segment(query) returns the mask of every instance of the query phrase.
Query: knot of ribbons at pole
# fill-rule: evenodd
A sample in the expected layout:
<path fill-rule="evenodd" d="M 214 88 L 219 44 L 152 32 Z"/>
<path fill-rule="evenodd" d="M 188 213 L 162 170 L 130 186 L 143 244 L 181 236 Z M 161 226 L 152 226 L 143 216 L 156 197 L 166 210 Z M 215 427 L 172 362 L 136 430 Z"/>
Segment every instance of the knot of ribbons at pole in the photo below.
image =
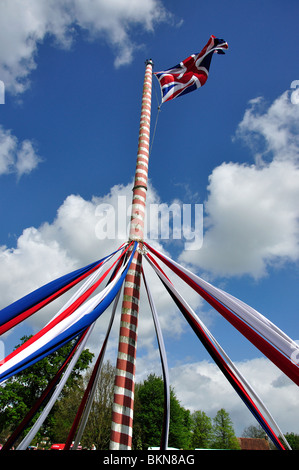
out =
<path fill-rule="evenodd" d="M 111 318 L 103 344 L 64 448 L 75 448 L 81 439 L 88 417 L 122 286 L 139 243 L 135 241 L 123 244 L 114 252 L 100 260 L 57 279 L 45 285 L 0 311 L 0 326 L 2 334 L 29 317 L 79 283 L 80 287 L 46 325 L 37 333 L 2 360 L 0 364 L 0 384 L 9 378 L 45 357 L 76 338 L 73 348 L 55 376 L 31 410 L 4 445 L 3 451 L 11 447 L 38 411 L 44 404 L 44 408 L 31 430 L 19 445 L 18 449 L 24 449 L 28 446 L 46 417 L 58 396 L 86 343 L 96 322 L 114 300 Z M 198 338 L 226 378 L 279 450 L 289 446 L 277 424 L 264 404 L 207 328 L 179 292 L 169 277 L 169 273 L 181 279 L 202 297 L 295 383 L 299 385 L 299 367 L 292 359 L 299 351 L 298 345 L 275 325 L 256 310 L 229 294 L 202 279 L 144 241 L 141 253 L 163 284 L 166 290 Z M 167 449 L 170 417 L 170 390 L 167 357 L 157 311 L 148 281 L 143 268 L 142 275 L 155 327 L 162 366 L 164 385 L 164 414 L 161 435 L 161 449 Z M 96 290 L 104 284 L 106 285 L 97 294 Z"/>

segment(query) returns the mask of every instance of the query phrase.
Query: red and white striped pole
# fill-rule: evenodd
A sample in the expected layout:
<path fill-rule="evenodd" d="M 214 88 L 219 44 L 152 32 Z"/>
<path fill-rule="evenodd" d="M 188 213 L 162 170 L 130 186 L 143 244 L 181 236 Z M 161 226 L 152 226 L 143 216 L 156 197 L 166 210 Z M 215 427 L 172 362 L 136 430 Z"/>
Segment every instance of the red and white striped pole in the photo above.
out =
<path fill-rule="evenodd" d="M 132 446 L 133 416 L 134 404 L 135 374 L 135 368 L 137 344 L 137 333 L 140 293 L 140 287 L 142 264 L 142 255 L 137 248 L 124 284 L 124 291 L 120 324 L 119 342 L 114 391 L 114 396 L 110 444 L 110 450 L 130 450 Z M 150 139 L 151 102 L 152 84 L 152 60 L 147 60 L 143 88 L 138 147 L 137 159 L 133 192 L 129 240 L 143 241 L 144 233 L 144 224 L 148 175 L 148 167 Z"/>

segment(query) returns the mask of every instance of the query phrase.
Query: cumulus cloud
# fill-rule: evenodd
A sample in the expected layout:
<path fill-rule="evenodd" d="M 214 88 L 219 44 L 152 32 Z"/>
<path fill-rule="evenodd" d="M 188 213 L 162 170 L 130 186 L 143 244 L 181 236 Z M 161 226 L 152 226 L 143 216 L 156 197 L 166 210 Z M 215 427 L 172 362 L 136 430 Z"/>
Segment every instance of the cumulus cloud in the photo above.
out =
<path fill-rule="evenodd" d="M 211 173 L 208 189 L 209 193 L 205 206 L 207 224 L 203 247 L 197 251 L 185 250 L 180 259 L 218 275 L 239 275 L 247 273 L 255 277 L 263 276 L 271 262 L 298 261 L 298 208 L 296 203 L 299 194 L 298 163 L 299 148 L 298 137 L 299 107 L 291 103 L 287 93 L 277 99 L 272 105 L 262 109 L 263 102 L 260 98 L 251 102 L 237 130 L 237 137 L 250 145 L 254 153 L 255 161 L 253 165 L 242 165 L 234 163 L 223 163 Z M 130 205 L 132 192 L 130 184 L 114 186 L 108 194 L 87 200 L 78 195 L 69 195 L 57 211 L 56 218 L 37 227 L 27 227 L 18 239 L 15 248 L 0 247 L 0 308 L 5 306 L 48 281 L 110 253 L 128 237 L 122 224 L 118 239 L 112 238 L 99 239 L 97 229 L 101 228 L 99 207 L 107 206 L 117 208 L 112 215 L 118 220 L 120 199 Z M 191 410 L 201 409 L 213 417 L 220 408 L 225 408 L 232 416 L 239 434 L 254 421 L 216 366 L 208 362 L 186 364 L 171 369 L 171 382 L 182 404 Z M 280 372 L 265 359 L 257 359 L 237 364 L 241 371 L 258 392 L 284 431 L 298 432 L 297 423 L 293 410 L 298 408 L 298 399 L 293 385 L 286 379 L 282 380 Z M 19 176 L 33 169 L 38 158 L 30 141 L 21 142 L 10 132 L 0 128 L 0 175 L 14 170 Z M 144 378 L 150 370 L 160 373 L 160 362 L 157 350 L 154 346 L 154 329 L 150 311 L 143 290 L 139 328 L 140 347 L 147 352 L 139 356 L 137 381 Z M 166 336 L 176 338 L 183 334 L 185 324 L 154 273 L 145 265 L 156 301 L 161 325 Z M 27 60 L 18 62 L 27 65 L 13 74 L 11 83 L 16 89 L 22 84 L 18 91 L 23 91 L 23 80 L 34 66 L 34 53 L 38 40 L 34 39 Z M 61 307 L 61 302 L 53 309 L 47 308 L 27 321 L 35 332 Z M 108 320 L 106 315 L 99 323 L 92 337 L 91 350 L 98 351 L 105 333 Z M 201 308 L 201 299 L 177 282 L 180 291 L 197 311 Z M 114 354 L 117 347 L 119 323 L 115 322 L 108 352 L 109 359 Z M 62 27 L 57 26 L 56 38 L 66 45 L 72 32 L 65 30 L 62 16 Z M 156 191 L 149 185 L 148 202 L 157 205 L 161 202 Z M 154 240 L 155 247 L 164 248 Z M 41 41 L 45 36 L 45 32 L 39 35 Z M 84 18 L 83 24 L 88 25 L 88 19 Z"/>
<path fill-rule="evenodd" d="M 111 252 L 127 239 L 126 232 L 119 232 L 119 239 L 98 239 L 96 228 L 100 218 L 99 206 L 106 205 L 115 207 L 115 213 L 118 218 L 119 197 L 127 202 L 127 212 L 129 216 L 132 191 L 132 184 L 114 186 L 108 194 L 87 200 L 78 195 L 69 195 L 58 209 L 54 220 L 43 224 L 39 227 L 27 227 L 18 239 L 15 248 L 0 247 L 0 309 L 43 284 L 57 277 L 80 267 Z M 182 405 L 191 411 L 202 410 L 210 417 L 214 417 L 220 408 L 225 408 L 232 418 L 237 434 L 241 435 L 245 427 L 257 423 L 214 363 L 206 361 L 196 362 L 186 361 L 183 353 L 180 363 L 170 367 L 170 376 L 171 384 Z M 298 421 L 293 411 L 299 404 L 295 386 L 286 378 L 282 376 L 279 370 L 265 359 L 256 359 L 235 364 L 264 401 L 283 431 L 298 432 Z M 154 326 L 144 288 L 142 286 L 140 312 L 138 328 L 138 343 L 136 377 L 137 382 L 144 380 L 149 373 L 162 374 L 159 353 L 156 344 Z M 154 272 L 144 260 L 145 271 L 154 298 L 165 341 L 171 341 L 173 346 L 184 335 L 189 328 Z M 65 299 L 62 298 L 31 317 L 25 322 L 36 333 L 62 306 Z M 96 355 L 99 351 L 107 330 L 110 314 L 109 309 L 98 321 L 89 342 L 88 346 Z M 120 305 L 119 307 L 109 341 L 105 358 L 115 364 L 118 344 Z M 199 314 L 202 306 L 201 298 L 172 276 L 171 278 L 180 292 Z M 149 184 L 148 197 L 149 203 L 161 203 L 157 192 Z M 158 240 L 153 240 L 151 245 L 165 252 Z M 2 338 L 5 346 L 9 340 L 9 332 Z M 204 322 L 209 325 L 205 317 Z"/>
<path fill-rule="evenodd" d="M 298 164 L 299 154 L 299 125 L 298 121 L 299 111 L 298 103 L 294 103 L 289 91 L 286 91 L 269 106 L 262 97 L 251 100 L 242 120 L 238 126 L 236 136 L 244 140 L 246 143 L 254 152 L 257 164 L 261 165 L 268 158 L 283 162 L 287 161 L 291 161 Z"/>
<path fill-rule="evenodd" d="M 16 173 L 18 178 L 29 173 L 36 168 L 38 164 L 41 160 L 37 153 L 33 142 L 29 140 L 25 140 L 20 142 L 18 138 L 12 134 L 12 131 L 4 129 L 3 126 L 0 126 L 0 175 L 12 173 Z"/>
<path fill-rule="evenodd" d="M 0 249 L 0 309 L 51 280 L 103 257 L 111 253 L 128 239 L 128 230 L 132 192 L 132 183 L 127 185 L 115 185 L 108 194 L 87 200 L 78 195 L 69 195 L 58 209 L 55 219 L 51 222 L 45 222 L 39 227 L 29 227 L 23 230 L 17 241 L 15 248 L 8 248 L 3 245 Z M 148 281 L 152 288 L 160 317 L 161 326 L 164 330 L 166 336 L 179 336 L 183 333 L 185 322 L 177 313 L 177 309 L 151 267 L 144 261 L 144 266 Z M 139 326 L 140 343 L 146 352 L 151 351 L 155 340 L 154 326 L 145 291 L 142 286 L 140 328 Z M 61 307 L 67 299 L 61 298 L 54 306 L 48 307 L 27 320 L 26 324 L 32 328 L 34 332 L 41 328 Z M 103 228 L 102 219 L 111 220 L 111 225 L 118 221 L 123 213 L 128 214 L 120 225 L 121 230 L 116 229 L 114 237 L 98 237 L 99 227 Z M 106 331 L 109 314 L 99 320 L 95 334 L 91 342 L 92 348 L 96 350 L 99 346 L 99 338 L 103 338 Z M 197 294 L 193 292 L 187 294 L 189 303 L 196 309 L 201 305 L 201 300 Z M 149 185 L 147 200 L 149 204 L 160 202 L 158 195 L 154 189 Z M 114 348 L 118 333 L 118 323 L 116 322 L 112 340 L 109 347 Z M 182 294 L 186 295 L 189 290 L 181 282 L 177 281 L 177 285 L 181 290 Z M 109 213 L 109 217 L 100 210 L 104 207 L 115 208 Z M 163 251 L 157 240 L 153 241 L 154 246 Z M 168 328 L 171 323 L 172 329 Z"/>
<path fill-rule="evenodd" d="M 29 227 L 23 230 L 17 241 L 15 248 L 1 247 L 1 265 L 4 269 L 0 271 L 1 301 L 2 306 L 22 296 L 41 285 L 55 278 L 103 257 L 113 251 L 121 244 L 123 240 L 99 240 L 96 236 L 96 226 L 99 219 L 96 215 L 96 209 L 101 199 L 84 200 L 80 195 L 70 195 L 57 210 L 57 214 L 53 222 L 45 222 L 39 227 Z M 115 187 L 105 199 L 113 203 L 116 191 Z M 119 186 L 118 191 L 120 195 L 129 192 L 129 188 Z"/>
<path fill-rule="evenodd" d="M 195 363 L 183 364 L 171 369 L 170 374 L 172 384 L 182 404 L 192 412 L 200 409 L 213 419 L 218 410 L 223 408 L 230 414 L 237 436 L 241 437 L 243 430 L 250 425 L 257 425 L 256 421 L 243 402 L 238 396 L 215 364 L 205 361 Z M 258 358 L 243 362 L 239 362 L 235 364 L 242 374 L 253 388 L 264 403 L 280 428 L 284 432 L 298 432 L 298 420 L 294 411 L 299 406 L 299 398 L 296 385 L 282 375 L 278 369 L 266 359 Z M 281 385 L 277 386 L 278 381 Z"/>
<path fill-rule="evenodd" d="M 256 278 L 266 275 L 269 266 L 274 263 L 297 262 L 299 257 L 299 229 L 298 225 L 299 215 L 298 201 L 299 193 L 299 106 L 292 103 L 288 91 L 276 99 L 271 105 L 267 106 L 261 98 L 251 101 L 237 130 L 236 137 L 249 145 L 254 153 L 255 163 L 250 165 L 226 162 L 214 169 L 209 178 L 208 197 L 205 206 L 206 215 L 204 240 L 202 249 L 196 252 L 184 252 L 180 259 L 217 275 L 229 276 L 248 274 Z"/>
<path fill-rule="evenodd" d="M 96 227 L 100 219 L 99 205 L 114 206 L 118 218 L 119 198 L 127 203 L 127 212 L 129 216 L 132 191 L 132 184 L 114 186 L 108 194 L 87 200 L 78 195 L 69 195 L 58 209 L 54 220 L 43 224 L 39 227 L 27 227 L 18 239 L 15 248 L 0 247 L 0 309 L 43 284 L 57 277 L 80 267 L 111 252 L 127 239 L 126 232 L 119 232 L 119 239 L 98 239 Z M 170 368 L 170 376 L 171 384 L 182 405 L 191 411 L 202 410 L 210 417 L 214 417 L 220 408 L 225 408 L 232 418 L 237 434 L 241 435 L 245 427 L 257 423 L 214 363 L 206 361 L 194 362 L 186 361 L 183 353 L 180 363 Z M 298 424 L 293 410 L 298 408 L 299 400 L 295 387 L 287 378 L 283 378 L 279 370 L 265 359 L 256 359 L 235 364 L 261 397 L 284 432 L 298 432 Z M 137 370 L 136 381 L 143 381 L 150 372 L 161 375 L 161 363 L 156 343 L 154 327 L 144 288 L 142 287 L 138 333 Z M 152 269 L 143 261 L 146 274 L 156 305 L 165 341 L 171 341 L 173 346 L 189 329 Z M 32 316 L 26 323 L 36 333 L 60 308 L 66 300 L 62 299 Z M 89 342 L 88 346 L 96 355 L 99 351 L 106 333 L 110 315 L 108 310 L 98 321 Z M 118 342 L 120 309 L 118 309 L 105 358 L 111 360 L 115 365 Z M 179 291 L 199 314 L 202 306 L 200 297 L 177 280 L 171 277 Z M 161 203 L 157 192 L 149 184 L 148 197 L 149 203 Z M 154 240 L 151 244 L 160 250 L 165 251 L 158 241 Z M 2 338 L 5 345 L 9 339 L 9 332 Z M 204 322 L 209 326 L 205 317 Z"/>
<path fill-rule="evenodd" d="M 15 93 L 21 93 L 29 87 L 31 73 L 37 66 L 38 47 L 48 37 L 52 38 L 56 45 L 69 48 L 75 40 L 78 29 L 87 33 L 89 39 L 100 38 L 112 47 L 115 57 L 115 65 L 120 66 L 131 62 L 134 51 L 141 45 L 135 43 L 131 36 L 131 26 L 139 26 L 148 32 L 152 32 L 156 24 L 169 19 L 170 15 L 159 0 L 106 0 L 3 0 L 0 7 L 0 76 L 5 84 L 6 90 Z"/>

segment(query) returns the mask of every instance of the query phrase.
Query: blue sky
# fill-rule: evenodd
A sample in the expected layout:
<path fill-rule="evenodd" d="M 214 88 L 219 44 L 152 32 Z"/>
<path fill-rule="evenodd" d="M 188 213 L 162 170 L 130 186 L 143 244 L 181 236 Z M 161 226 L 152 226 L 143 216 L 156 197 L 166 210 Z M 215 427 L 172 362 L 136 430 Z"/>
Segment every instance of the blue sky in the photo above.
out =
<path fill-rule="evenodd" d="M 1 182 L 0 229 L 0 287 L 2 307 L 51 279 L 94 260 L 113 250 L 120 240 L 98 240 L 95 235 L 96 207 L 103 202 L 117 206 L 118 195 L 126 196 L 129 205 L 136 158 L 145 59 L 153 58 L 155 71 L 163 70 L 200 51 L 212 34 L 226 40 L 230 46 L 226 55 L 213 57 L 208 81 L 202 89 L 161 106 L 148 172 L 150 179 L 149 203 L 204 204 L 204 241 L 201 250 L 186 251 L 182 243 L 155 240 L 159 247 L 190 267 L 198 274 L 256 308 L 295 340 L 299 339 L 298 310 L 298 198 L 299 192 L 298 165 L 299 149 L 298 130 L 299 108 L 294 81 L 299 79 L 297 41 L 298 5 L 296 1 L 203 2 L 199 1 L 87 1 L 77 0 L 27 1 L 9 0 L 0 5 L 0 78 L 5 84 L 5 104 L 0 106 L 0 178 Z M 192 409 L 202 409 L 212 416 L 222 407 L 230 411 L 239 434 L 253 421 L 231 390 L 221 380 L 205 353 L 169 304 L 169 300 L 162 296 L 157 300 L 169 355 L 172 382 L 183 405 Z M 285 432 L 299 432 L 296 412 L 299 402 L 298 390 L 254 348 L 190 292 L 191 302 L 225 350 L 248 376 Z M 142 379 L 151 371 L 160 371 L 151 322 L 145 314 L 140 326 L 138 378 Z M 5 351 L 9 352 L 23 333 L 36 331 L 52 313 L 48 310 L 3 339 Z M 160 91 L 154 79 L 152 101 L 152 130 L 155 122 Z M 113 357 L 117 336 L 117 325 L 109 354 Z M 96 338 L 90 347 L 96 351 Z"/>

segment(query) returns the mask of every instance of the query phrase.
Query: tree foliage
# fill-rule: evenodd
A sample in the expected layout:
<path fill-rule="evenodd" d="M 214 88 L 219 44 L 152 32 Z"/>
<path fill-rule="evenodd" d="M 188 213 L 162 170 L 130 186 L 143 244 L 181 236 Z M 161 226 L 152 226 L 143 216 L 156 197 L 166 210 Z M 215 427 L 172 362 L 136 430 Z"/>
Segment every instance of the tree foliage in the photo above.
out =
<path fill-rule="evenodd" d="M 133 438 L 135 448 L 147 449 L 149 447 L 156 447 L 160 445 L 164 410 L 164 387 L 163 380 L 152 373 L 142 384 L 136 384 L 135 397 L 134 422 Z M 169 439 L 169 446 L 179 448 L 188 448 L 190 437 L 190 412 L 182 407 L 175 395 L 173 388 L 170 391 L 170 416 Z"/>
<path fill-rule="evenodd" d="M 57 372 L 73 346 L 72 342 L 6 381 L 1 388 L 0 401 L 0 439 L 3 443 L 23 419 Z M 240 449 L 239 443 L 235 435 L 232 422 L 227 412 L 223 409 L 219 410 L 213 420 L 202 411 L 196 411 L 192 413 L 181 405 L 172 387 L 170 393 L 170 409 L 169 446 L 181 449 L 209 448 L 220 449 Z M 164 409 L 164 384 L 162 378 L 151 373 L 143 383 L 137 383 L 135 387 L 135 393 L 133 435 L 133 449 L 146 449 L 150 447 L 159 447 L 161 438 Z M 84 350 L 67 382 L 47 419 L 32 444 L 46 436 L 53 442 L 65 442 L 73 422 L 91 373 L 88 368 L 93 356 L 88 350 Z M 115 368 L 107 361 L 102 367 L 93 403 L 81 443 L 83 447 L 90 448 L 94 444 L 98 450 L 105 450 L 109 449 L 114 388 Z M 259 426 L 250 426 L 244 430 L 243 437 L 265 438 L 265 431 Z M 299 450 L 299 436 L 293 433 L 289 433 L 285 435 L 292 449 Z M 22 337 L 22 345 L 29 337 Z"/>
<path fill-rule="evenodd" d="M 285 437 L 289 444 L 292 450 L 299 450 L 299 435 L 292 432 L 291 433 L 287 433 L 286 432 Z"/>
<path fill-rule="evenodd" d="M 253 426 L 255 425 L 251 425 L 244 429 L 242 436 L 244 437 L 251 438 L 265 438 L 266 434 L 263 428 L 259 425 Z"/>
<path fill-rule="evenodd" d="M 59 369 L 73 346 L 73 341 L 53 353 L 7 380 L 1 388 L 0 401 L 0 436 L 1 440 L 6 439 L 23 419 L 30 410 Z M 86 370 L 94 355 L 87 350 L 84 350 L 81 355 L 66 384 L 61 394 L 60 400 L 71 392 L 69 391 L 80 387 L 82 371 Z M 21 338 L 21 344 L 27 341 L 30 337 L 25 336 Z M 47 424 L 51 427 L 51 419 L 50 417 Z M 47 428 L 47 434 L 51 430 Z"/>
<path fill-rule="evenodd" d="M 220 409 L 217 413 L 213 421 L 214 421 L 213 431 L 214 435 L 213 437 L 212 448 L 217 449 L 229 449 L 231 450 L 236 449 L 240 449 L 240 446 L 234 432 L 233 425 L 228 413 L 224 409 Z"/>
<path fill-rule="evenodd" d="M 213 437 L 213 426 L 211 418 L 207 416 L 204 412 L 200 411 L 195 411 L 191 416 L 191 423 L 192 421 L 191 428 L 192 433 L 191 442 L 191 448 L 202 448 L 206 449 L 210 448 L 212 443 Z"/>
<path fill-rule="evenodd" d="M 83 447 L 90 448 L 94 444 L 98 450 L 104 450 L 109 448 L 110 435 L 111 431 L 112 408 L 114 395 L 114 388 L 115 366 L 114 368 L 108 360 L 107 362 L 103 364 L 99 378 L 93 405 L 90 414 L 82 440 Z"/>

